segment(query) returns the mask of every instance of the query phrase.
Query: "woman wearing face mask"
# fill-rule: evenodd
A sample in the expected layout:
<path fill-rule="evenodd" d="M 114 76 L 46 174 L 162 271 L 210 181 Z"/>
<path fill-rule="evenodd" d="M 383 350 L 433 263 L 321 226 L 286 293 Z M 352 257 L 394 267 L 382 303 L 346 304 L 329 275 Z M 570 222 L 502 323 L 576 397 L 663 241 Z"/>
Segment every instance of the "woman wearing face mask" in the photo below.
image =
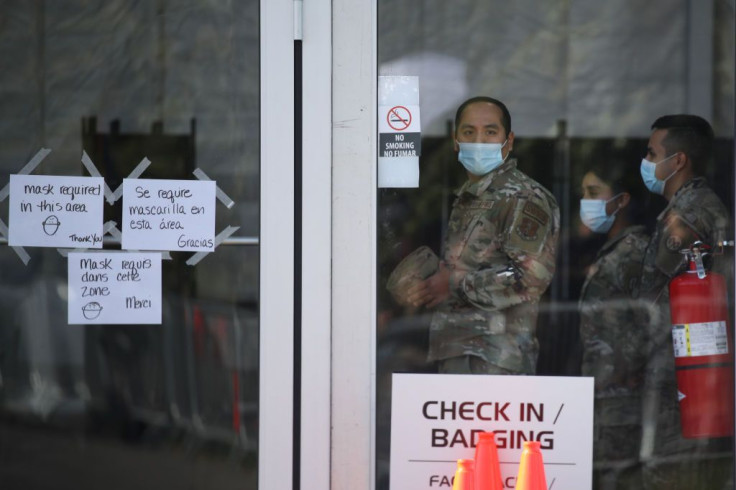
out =
<path fill-rule="evenodd" d="M 639 443 L 641 438 L 641 395 L 645 357 L 646 335 L 641 321 L 643 311 L 631 297 L 631 293 L 640 277 L 642 261 L 648 240 L 643 227 L 633 224 L 634 198 L 641 186 L 636 168 L 618 161 L 607 161 L 589 168 L 582 180 L 582 198 L 580 202 L 580 216 L 584 225 L 595 233 L 605 234 L 607 239 L 587 273 L 579 301 L 580 331 L 583 349 L 582 375 L 595 377 L 594 433 L 595 489 L 624 488 L 637 488 Z"/>

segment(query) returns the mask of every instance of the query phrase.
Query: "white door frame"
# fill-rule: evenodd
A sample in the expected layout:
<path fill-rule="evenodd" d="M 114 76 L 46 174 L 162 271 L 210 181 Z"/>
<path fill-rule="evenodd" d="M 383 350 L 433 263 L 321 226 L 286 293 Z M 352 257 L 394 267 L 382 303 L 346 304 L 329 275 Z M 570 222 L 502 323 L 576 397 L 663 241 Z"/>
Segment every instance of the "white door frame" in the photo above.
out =
<path fill-rule="evenodd" d="M 331 489 L 375 490 L 375 443 L 374 439 L 376 334 L 376 250 L 377 140 L 376 136 L 377 88 L 377 1 L 332 0 L 333 65 L 333 147 L 332 332 L 332 432 Z"/>
<path fill-rule="evenodd" d="M 302 91 L 303 95 L 302 156 L 302 256 L 301 393 L 300 470 L 301 490 L 330 488 L 331 376 L 332 232 L 332 54 L 332 15 L 330 1 L 305 1 L 303 8 L 302 50 L 303 58 Z"/>
<path fill-rule="evenodd" d="M 305 2 L 303 38 L 303 235 L 301 443 L 301 489 L 330 489 L 373 490 L 375 458 L 373 438 L 375 358 L 376 144 L 376 1 L 358 2 L 348 0 L 328 2 Z"/>
<path fill-rule="evenodd" d="M 260 215 L 260 339 L 258 485 L 260 490 L 292 490 L 293 406 L 293 352 L 294 230 L 294 165 L 294 147 L 293 6 L 291 0 L 260 0 L 260 69 L 261 117 L 260 170 L 261 192 Z"/>

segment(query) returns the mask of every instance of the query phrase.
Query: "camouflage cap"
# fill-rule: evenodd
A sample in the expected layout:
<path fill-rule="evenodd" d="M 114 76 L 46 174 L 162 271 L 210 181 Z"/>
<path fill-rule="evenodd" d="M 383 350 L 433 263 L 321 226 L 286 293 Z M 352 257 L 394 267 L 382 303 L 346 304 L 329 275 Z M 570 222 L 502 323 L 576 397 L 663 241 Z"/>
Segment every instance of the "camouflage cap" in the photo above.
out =
<path fill-rule="evenodd" d="M 439 269 L 439 259 L 435 253 L 427 246 L 422 246 L 412 252 L 401 261 L 392 272 L 389 277 L 387 283 L 387 289 L 398 303 L 402 305 L 407 305 L 407 301 L 406 292 L 410 286 L 433 275 Z"/>

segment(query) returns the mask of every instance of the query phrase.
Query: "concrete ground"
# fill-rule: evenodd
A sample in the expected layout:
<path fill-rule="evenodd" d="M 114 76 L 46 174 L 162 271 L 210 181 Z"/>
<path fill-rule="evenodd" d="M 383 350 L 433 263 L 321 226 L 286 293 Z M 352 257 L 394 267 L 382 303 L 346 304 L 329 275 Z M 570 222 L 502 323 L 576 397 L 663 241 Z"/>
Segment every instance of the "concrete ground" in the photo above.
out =
<path fill-rule="evenodd" d="M 56 429 L 14 421 L 0 420 L 0 490 L 145 490 L 149 489 L 162 490 L 176 489 L 189 490 L 248 490 L 257 488 L 257 458 L 253 455 L 238 453 L 226 449 L 195 443 L 191 438 L 147 440 L 127 440 L 113 434 L 89 435 L 80 430 Z"/>

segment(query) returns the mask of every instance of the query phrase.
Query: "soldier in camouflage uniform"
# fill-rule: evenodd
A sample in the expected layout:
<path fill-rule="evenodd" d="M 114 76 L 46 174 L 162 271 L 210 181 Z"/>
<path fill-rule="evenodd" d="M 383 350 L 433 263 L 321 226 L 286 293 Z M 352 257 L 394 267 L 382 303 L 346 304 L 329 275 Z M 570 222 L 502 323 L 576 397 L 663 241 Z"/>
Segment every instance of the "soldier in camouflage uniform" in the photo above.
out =
<path fill-rule="evenodd" d="M 634 205 L 642 181 L 632 177 L 627 165 L 614 161 L 594 165 L 583 177 L 580 216 L 584 225 L 594 232 L 606 234 L 607 240 L 598 253 L 595 262 L 589 267 L 579 302 L 581 339 L 583 344 L 582 375 L 595 377 L 594 428 L 594 488 L 601 490 L 640 488 L 640 475 L 638 469 L 641 434 L 641 399 L 643 384 L 643 371 L 646 359 L 646 331 L 642 322 L 641 304 L 630 298 L 640 279 L 643 255 L 649 239 L 641 225 L 632 225 L 636 210 Z"/>
<path fill-rule="evenodd" d="M 556 245 L 560 226 L 558 208 L 554 197 L 542 186 L 517 169 L 515 159 L 506 160 L 513 146 L 514 136 L 508 111 L 501 101 L 485 97 L 476 97 L 465 102 L 458 109 L 455 122 L 456 149 L 460 161 L 468 172 L 469 179 L 459 190 L 450 216 L 442 263 L 438 272 L 409 291 L 410 303 L 416 306 L 439 307 L 431 319 L 429 359 L 439 361 L 439 372 L 446 373 L 535 374 L 538 346 L 535 333 L 539 299 L 548 286 L 554 273 Z"/>
<path fill-rule="evenodd" d="M 660 117 L 653 125 L 646 156 L 641 165 L 641 175 L 650 191 L 663 195 L 669 202 L 657 219 L 656 227 L 645 252 L 640 287 L 635 296 L 648 300 L 652 305 L 648 327 L 648 358 L 643 413 L 644 430 L 641 453 L 645 467 L 645 487 L 654 489 L 731 488 L 727 481 L 731 470 L 730 455 L 715 455 L 722 449 L 730 450 L 730 444 L 720 448 L 720 441 L 704 439 L 684 439 L 681 434 L 671 332 L 668 284 L 671 279 L 686 269 L 687 264 L 680 250 L 689 247 L 696 239 L 716 248 L 719 241 L 729 237 L 730 217 L 726 207 L 698 173 L 703 170 L 711 155 L 713 132 L 708 122 L 697 116 L 687 115 L 675 115 Z"/>

